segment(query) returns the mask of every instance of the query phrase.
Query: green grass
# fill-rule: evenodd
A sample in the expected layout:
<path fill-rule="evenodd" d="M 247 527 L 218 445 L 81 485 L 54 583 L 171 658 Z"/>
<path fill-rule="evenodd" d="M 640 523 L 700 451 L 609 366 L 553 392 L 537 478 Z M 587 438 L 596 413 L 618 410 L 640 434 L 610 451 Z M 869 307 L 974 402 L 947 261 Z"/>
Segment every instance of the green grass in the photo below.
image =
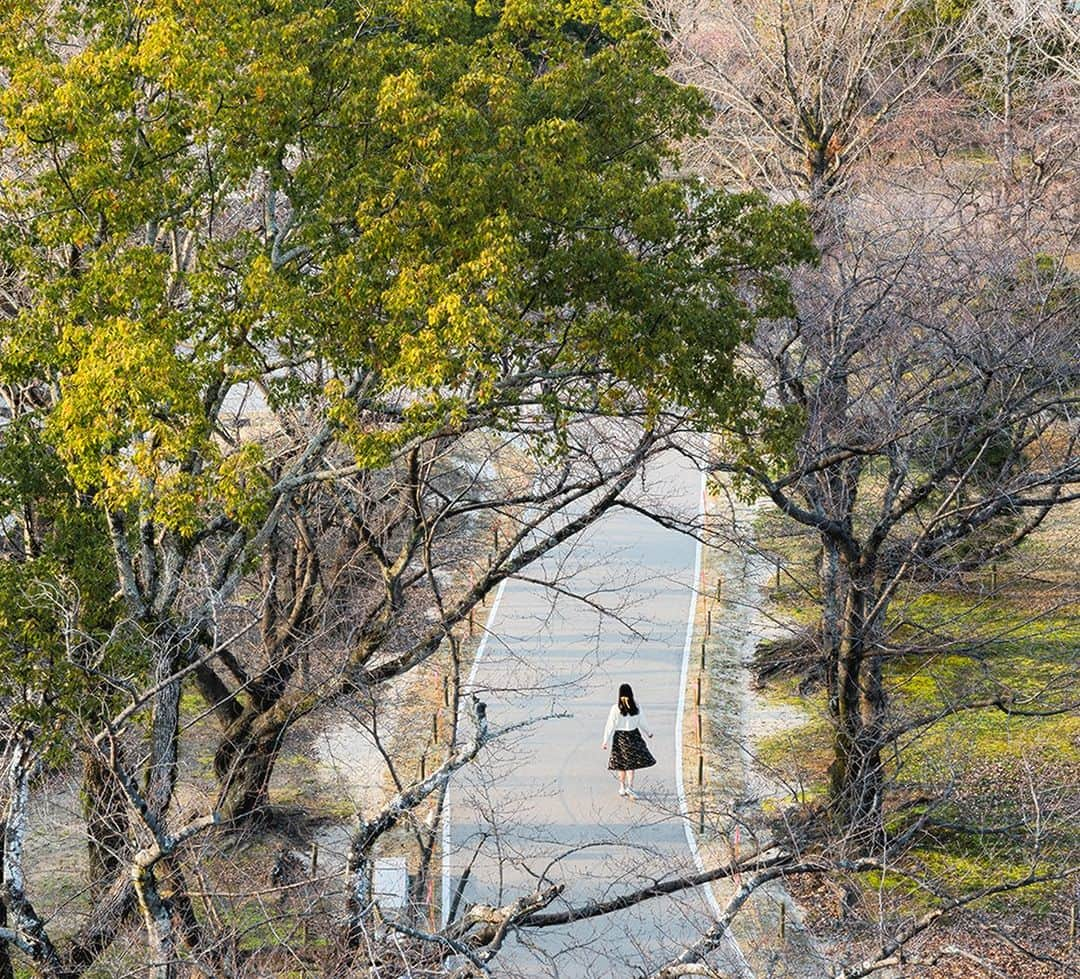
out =
<path fill-rule="evenodd" d="M 1080 834 L 1068 821 L 1080 779 L 1080 714 L 1071 711 L 1042 717 L 1013 715 L 991 708 L 957 712 L 905 739 L 887 767 L 897 789 L 893 802 L 925 795 L 947 799 L 933 814 L 934 821 L 905 858 L 905 868 L 956 893 L 1023 876 L 1029 871 L 1034 823 L 1033 792 L 1042 792 L 1049 806 L 1038 813 L 1043 839 L 1042 861 L 1075 860 Z M 1080 637 L 1080 601 L 1064 605 L 1061 581 L 1069 579 L 1069 549 L 1046 547 L 1040 578 L 1010 578 L 1010 564 L 1001 561 L 998 571 L 999 591 L 992 595 L 981 580 L 968 589 L 925 590 L 913 586 L 895 598 L 888 627 L 891 645 L 939 645 L 940 652 L 896 657 L 885 664 L 885 681 L 894 717 L 919 716 L 974 699 L 1007 696 L 1018 709 L 1037 710 L 1048 704 L 1066 708 L 1075 695 Z M 778 676 L 768 684 L 767 695 L 774 702 L 798 705 L 813 716 L 801 727 L 762 739 L 757 748 L 763 762 L 807 786 L 805 802 L 824 792 L 831 729 L 820 690 L 807 697 L 798 693 L 799 677 Z M 756 522 L 761 546 L 781 558 L 786 575 L 771 597 L 773 614 L 803 626 L 817 622 L 816 539 L 799 531 L 774 512 L 764 512 Z M 902 874 L 864 876 L 867 887 L 886 892 L 908 911 L 926 910 L 939 900 Z M 1020 906 L 1036 914 L 1048 908 L 1059 885 L 1050 882 L 982 902 L 989 909 Z M 898 834 L 923 812 L 926 806 L 894 811 L 888 818 L 888 830 Z M 1014 834 L 962 832 L 941 827 L 941 822 L 988 828 L 1017 825 Z M 1039 545 L 1028 544 L 1025 560 Z M 1060 799 L 1060 816 L 1052 807 Z"/>
<path fill-rule="evenodd" d="M 780 774 L 786 784 L 796 790 L 798 803 L 807 804 L 825 797 L 827 786 L 826 771 L 831 755 L 831 727 L 822 710 L 805 723 L 793 728 L 763 737 L 755 744 L 755 754 L 759 764 Z M 801 697 L 800 704 L 805 707 L 806 699 Z"/>

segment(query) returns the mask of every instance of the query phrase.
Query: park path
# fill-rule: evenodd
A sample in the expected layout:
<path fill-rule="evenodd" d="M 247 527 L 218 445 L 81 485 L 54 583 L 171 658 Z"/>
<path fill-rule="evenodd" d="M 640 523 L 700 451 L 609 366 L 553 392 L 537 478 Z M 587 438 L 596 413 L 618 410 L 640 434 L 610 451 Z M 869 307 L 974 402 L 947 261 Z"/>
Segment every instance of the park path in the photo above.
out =
<path fill-rule="evenodd" d="M 618 605 L 620 621 L 600 615 L 594 606 L 536 583 L 514 580 L 504 586 L 489 617 L 486 637 L 471 679 L 471 690 L 487 702 L 492 727 L 557 712 L 570 714 L 530 727 L 514 741 L 489 748 L 484 763 L 463 773 L 452 788 L 444 837 L 443 907 L 447 909 L 471 860 L 463 901 L 501 905 L 532 891 L 541 875 L 568 885 L 552 910 L 631 891 L 657 879 L 697 869 L 680 802 L 678 743 L 680 693 L 700 564 L 697 543 L 631 510 L 617 509 L 531 574 L 607 606 Z M 609 916 L 548 929 L 531 929 L 510 938 L 494 969 L 496 975 L 553 976 L 568 979 L 642 975 L 679 952 L 712 924 L 716 906 L 712 894 L 702 889 L 652 900 Z M 631 682 L 655 737 L 649 744 L 659 764 L 638 774 L 639 802 L 620 797 L 601 748 L 602 728 L 619 682 Z M 674 452 L 651 469 L 638 493 L 686 515 L 700 512 L 702 486 L 700 473 Z M 719 949 L 715 962 L 734 976 L 750 975 L 734 943 Z"/>

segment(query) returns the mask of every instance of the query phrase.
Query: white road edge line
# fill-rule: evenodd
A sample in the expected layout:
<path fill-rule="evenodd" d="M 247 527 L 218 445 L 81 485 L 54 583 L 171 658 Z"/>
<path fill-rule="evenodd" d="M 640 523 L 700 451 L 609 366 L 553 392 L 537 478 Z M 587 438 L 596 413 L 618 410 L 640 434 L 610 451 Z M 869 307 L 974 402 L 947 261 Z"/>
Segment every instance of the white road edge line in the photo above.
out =
<path fill-rule="evenodd" d="M 698 872 L 704 872 L 705 866 L 693 831 L 683 779 L 684 753 L 683 730 L 690 661 L 697 607 L 699 601 L 703 553 L 703 545 L 700 539 L 696 541 L 695 556 L 686 634 L 682 660 L 677 711 L 675 721 L 676 770 L 675 775 L 677 795 L 688 847 Z M 728 927 L 726 935 L 732 950 L 743 967 L 744 975 L 752 978 L 754 974 L 733 935 Z M 722 912 L 711 884 L 705 884 L 700 887 L 704 892 L 715 918 L 720 919 Z M 705 516 L 706 510 L 707 476 L 702 472 L 700 494 L 698 502 L 698 515 Z"/>
<path fill-rule="evenodd" d="M 449 857 L 451 850 L 451 814 L 452 778 L 447 784 L 442 817 L 442 852 L 441 856 L 442 872 L 441 889 L 442 893 L 441 900 L 442 926 L 446 928 L 452 899 L 451 890 L 451 877 L 449 865 Z M 483 625 L 483 634 L 478 645 L 471 668 L 461 693 L 464 694 L 472 690 L 480 662 L 484 654 L 491 631 L 508 579 L 503 578 L 496 590 L 491 608 Z"/>

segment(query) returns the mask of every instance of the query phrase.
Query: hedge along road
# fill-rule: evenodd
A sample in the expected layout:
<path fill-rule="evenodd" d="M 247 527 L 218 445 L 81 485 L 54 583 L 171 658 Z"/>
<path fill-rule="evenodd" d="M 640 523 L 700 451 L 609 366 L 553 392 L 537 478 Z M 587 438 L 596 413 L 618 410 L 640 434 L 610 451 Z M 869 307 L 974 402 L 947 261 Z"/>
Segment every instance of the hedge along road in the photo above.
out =
<path fill-rule="evenodd" d="M 529 575 L 539 581 L 510 580 L 498 592 L 465 694 L 473 691 L 486 702 L 492 727 L 558 712 L 570 714 L 528 727 L 513 741 L 489 746 L 479 764 L 461 772 L 450 791 L 444 828 L 443 907 L 446 915 L 468 867 L 460 904 L 504 905 L 534 890 L 541 878 L 567 887 L 549 911 L 616 896 L 661 879 L 694 872 L 700 865 L 683 812 L 679 756 L 683 682 L 701 562 L 697 542 L 633 511 L 619 507 Z M 492 967 L 496 975 L 587 977 L 642 975 L 673 957 L 711 925 L 718 910 L 711 890 L 701 888 L 669 897 L 655 898 L 610 915 L 511 935 Z M 647 742 L 658 764 L 637 774 L 638 801 L 620 797 L 601 745 L 605 719 L 621 682 L 630 682 L 655 737 Z M 651 467 L 634 497 L 662 504 L 666 513 L 699 514 L 702 501 L 702 476 L 681 456 L 672 452 Z M 751 974 L 733 940 L 716 953 L 715 964 L 737 977 Z M 619 618 L 603 615 L 591 603 L 617 608 Z M 538 583 L 554 579 L 557 589 Z"/>

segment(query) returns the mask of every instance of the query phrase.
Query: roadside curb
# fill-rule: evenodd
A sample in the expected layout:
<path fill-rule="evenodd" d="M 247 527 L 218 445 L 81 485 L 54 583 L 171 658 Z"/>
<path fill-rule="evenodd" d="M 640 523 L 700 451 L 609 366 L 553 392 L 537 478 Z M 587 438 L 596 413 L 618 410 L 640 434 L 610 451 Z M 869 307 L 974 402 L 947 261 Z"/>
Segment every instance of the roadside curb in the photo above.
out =
<path fill-rule="evenodd" d="M 744 691 L 749 681 L 749 662 L 757 645 L 760 611 L 772 567 L 752 550 L 704 548 L 700 543 L 695 595 L 687 630 L 687 666 L 683 675 L 683 697 L 689 706 L 681 716 L 682 776 L 687 786 L 687 834 L 694 837 L 694 857 L 713 867 L 766 844 L 761 810 L 757 799 L 747 799 L 750 756 Z M 754 892 L 732 923 L 732 931 L 752 974 L 787 979 L 817 979 L 827 973 L 828 961 L 803 925 L 800 909 L 780 881 L 773 881 Z M 738 532 L 751 536 L 755 507 L 732 503 L 731 521 Z M 714 907 L 723 906 L 743 882 L 737 878 L 710 885 Z M 703 492 L 702 501 L 706 522 L 716 517 Z"/>

